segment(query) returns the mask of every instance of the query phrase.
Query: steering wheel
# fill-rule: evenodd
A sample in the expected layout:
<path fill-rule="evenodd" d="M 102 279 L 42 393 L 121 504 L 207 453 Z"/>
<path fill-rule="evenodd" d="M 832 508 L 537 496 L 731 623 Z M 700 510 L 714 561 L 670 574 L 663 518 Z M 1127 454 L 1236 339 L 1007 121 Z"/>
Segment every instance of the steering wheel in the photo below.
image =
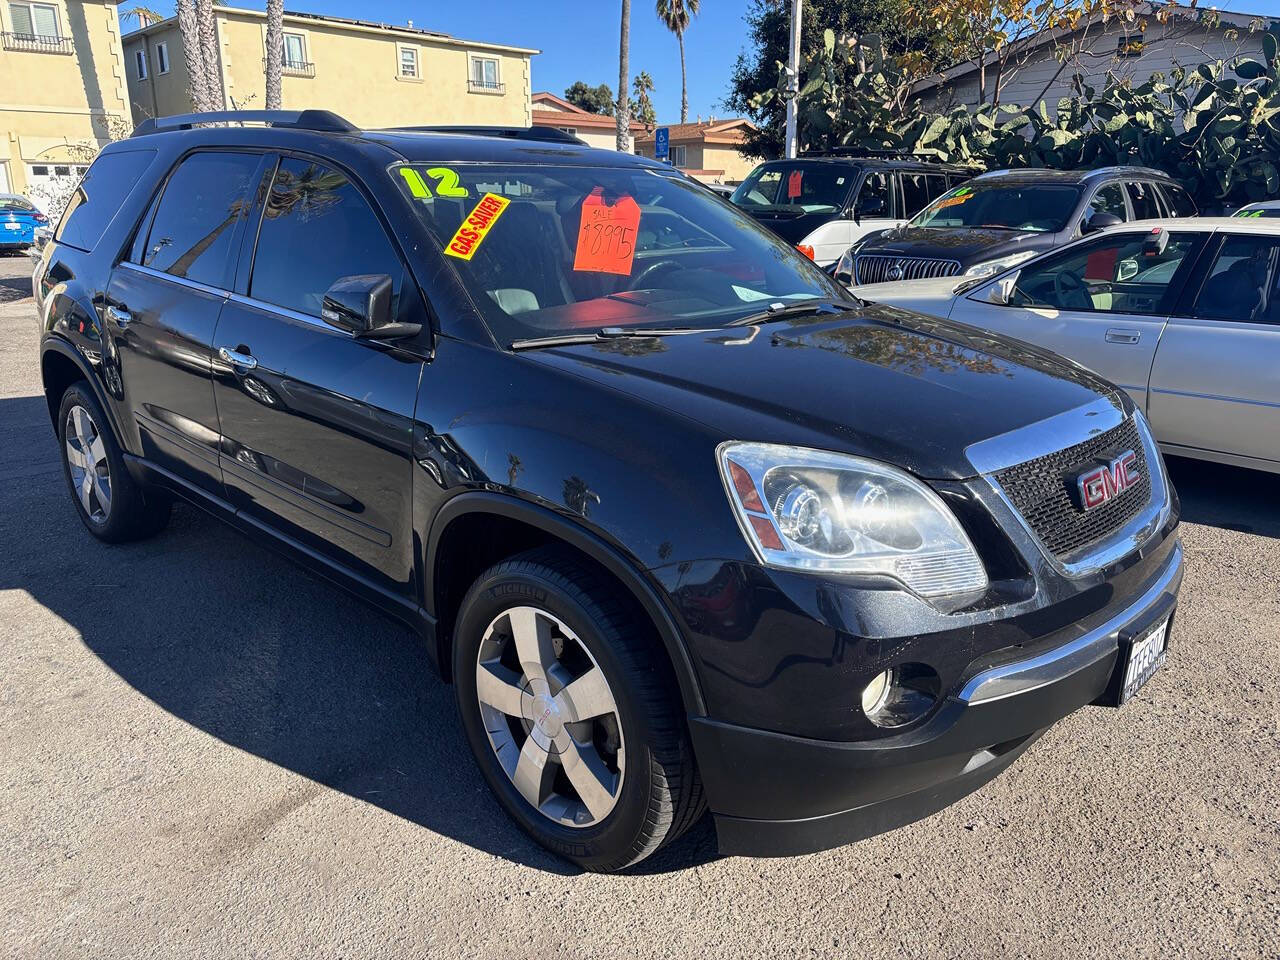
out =
<path fill-rule="evenodd" d="M 638 289 L 654 275 L 662 271 L 672 269 L 682 269 L 683 265 L 674 259 L 663 259 L 654 262 L 644 267 L 629 282 L 626 286 L 626 290 L 630 291 Z"/>
<path fill-rule="evenodd" d="M 1088 289 L 1084 282 L 1075 275 L 1061 270 L 1054 274 L 1054 287 L 1057 304 L 1060 309 L 1069 308 L 1069 302 L 1073 296 L 1078 294 L 1086 302 L 1089 298 Z"/>

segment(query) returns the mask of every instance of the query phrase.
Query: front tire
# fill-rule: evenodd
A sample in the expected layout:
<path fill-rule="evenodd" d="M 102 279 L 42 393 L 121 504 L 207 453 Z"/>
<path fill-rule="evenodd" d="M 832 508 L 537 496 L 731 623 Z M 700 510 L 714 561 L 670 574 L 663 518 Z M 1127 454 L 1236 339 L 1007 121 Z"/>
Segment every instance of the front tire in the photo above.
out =
<path fill-rule="evenodd" d="M 593 872 L 613 872 L 637 863 L 686 830 L 705 807 L 672 671 L 649 624 L 614 584 L 562 548 L 551 547 L 534 550 L 489 568 L 472 586 L 459 609 L 452 662 L 455 688 L 464 731 L 486 780 L 507 812 L 537 843 Z"/>

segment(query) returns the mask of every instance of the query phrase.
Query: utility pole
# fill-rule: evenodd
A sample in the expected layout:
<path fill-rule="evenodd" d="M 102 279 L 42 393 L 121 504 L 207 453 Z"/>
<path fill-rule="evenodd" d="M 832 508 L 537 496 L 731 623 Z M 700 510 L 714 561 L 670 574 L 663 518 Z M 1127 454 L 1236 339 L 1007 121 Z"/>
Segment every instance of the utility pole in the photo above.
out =
<path fill-rule="evenodd" d="M 786 100 L 785 155 L 789 160 L 797 156 L 797 98 L 799 90 L 799 63 L 801 32 L 802 0 L 792 0 L 791 9 L 790 38 L 787 71 L 787 88 L 784 95 Z"/>

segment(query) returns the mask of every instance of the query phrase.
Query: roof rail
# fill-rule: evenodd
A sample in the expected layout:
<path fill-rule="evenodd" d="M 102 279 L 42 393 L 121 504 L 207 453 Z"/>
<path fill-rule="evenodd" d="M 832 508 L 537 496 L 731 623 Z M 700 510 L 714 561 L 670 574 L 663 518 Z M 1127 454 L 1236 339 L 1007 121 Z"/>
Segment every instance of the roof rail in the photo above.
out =
<path fill-rule="evenodd" d="M 270 126 L 340 133 L 352 132 L 358 129 L 342 117 L 328 110 L 307 109 L 299 111 L 275 110 L 245 110 L 217 111 L 183 114 L 145 120 L 134 129 L 132 136 L 137 137 L 165 131 L 190 129 L 194 126 L 205 124 L 229 124 L 262 123 Z"/>
<path fill-rule="evenodd" d="M 875 149 L 852 146 L 838 146 L 825 149 L 802 151 L 798 155 L 802 158 L 843 157 L 886 159 L 897 159 L 910 160 L 929 163 L 943 163 L 940 159 L 933 155 L 912 153 L 906 150 L 884 149 Z"/>
<path fill-rule="evenodd" d="M 554 142 L 587 146 L 586 142 L 573 135 L 553 127 L 526 127 L 447 125 L 427 125 L 423 126 L 405 126 L 390 128 L 399 131 L 442 133 L 501 138 L 546 142 Z"/>

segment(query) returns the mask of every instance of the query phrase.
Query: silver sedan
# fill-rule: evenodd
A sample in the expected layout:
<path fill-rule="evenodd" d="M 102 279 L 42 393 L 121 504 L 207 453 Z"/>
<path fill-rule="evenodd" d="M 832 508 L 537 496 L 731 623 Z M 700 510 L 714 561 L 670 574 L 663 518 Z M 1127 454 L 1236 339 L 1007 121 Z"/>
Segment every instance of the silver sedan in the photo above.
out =
<path fill-rule="evenodd" d="M 1168 452 L 1280 473 L 1280 218 L 1191 218 L 1131 223 L 1112 228 L 1039 257 L 991 279 L 909 281 L 854 287 L 862 299 L 895 305 L 1002 333 L 1054 350 L 1125 388 L 1146 412 L 1162 447 Z"/>

